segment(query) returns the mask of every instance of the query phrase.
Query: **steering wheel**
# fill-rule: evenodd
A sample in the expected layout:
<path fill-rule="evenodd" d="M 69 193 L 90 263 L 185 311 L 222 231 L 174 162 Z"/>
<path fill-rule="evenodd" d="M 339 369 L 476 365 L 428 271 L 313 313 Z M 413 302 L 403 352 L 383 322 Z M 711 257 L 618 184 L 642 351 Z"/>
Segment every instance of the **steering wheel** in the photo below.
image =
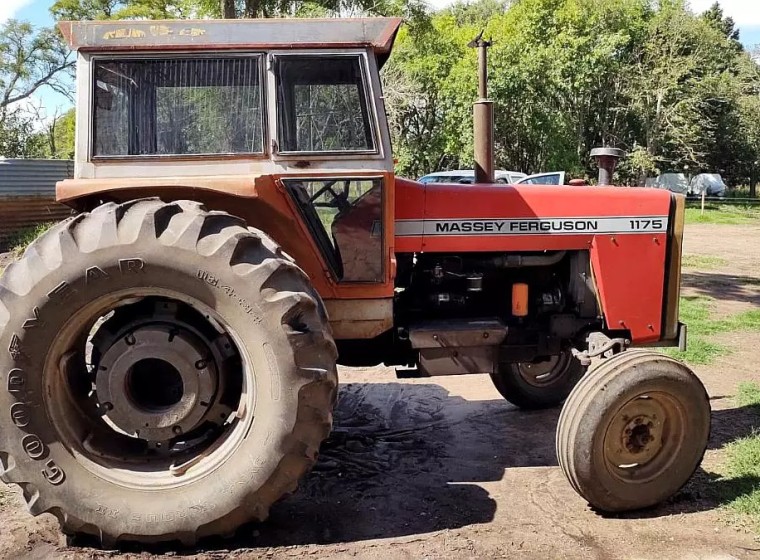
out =
<path fill-rule="evenodd" d="M 342 192 L 336 192 L 333 188 L 338 181 L 334 180 L 328 182 L 313 195 L 310 197 L 309 201 L 315 207 L 338 208 L 341 212 L 350 206 L 348 199 L 350 181 L 347 180 L 343 182 L 344 186 Z M 328 192 L 333 196 L 333 200 L 329 202 L 316 203 L 316 200 L 326 192 Z"/>

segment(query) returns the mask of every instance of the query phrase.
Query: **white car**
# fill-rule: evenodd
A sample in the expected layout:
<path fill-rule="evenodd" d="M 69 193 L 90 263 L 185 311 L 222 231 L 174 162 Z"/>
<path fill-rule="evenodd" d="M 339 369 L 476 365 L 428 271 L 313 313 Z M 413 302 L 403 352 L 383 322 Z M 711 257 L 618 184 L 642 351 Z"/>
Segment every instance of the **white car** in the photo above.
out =
<path fill-rule="evenodd" d="M 695 176 L 689 180 L 684 173 L 664 173 L 655 178 L 648 178 L 646 181 L 646 187 L 662 188 L 673 192 L 690 196 L 701 196 L 703 191 L 707 197 L 724 197 L 726 193 L 727 187 L 721 176 L 717 174 L 702 173 Z"/>
<path fill-rule="evenodd" d="M 513 171 L 497 170 L 495 174 L 496 183 L 508 184 L 564 185 L 565 177 L 565 172 L 555 172 L 532 175 L 527 175 L 523 173 Z M 431 183 L 462 184 L 470 184 L 474 183 L 475 175 L 473 170 L 455 170 L 436 172 L 422 177 L 418 180 L 425 184 Z"/>
<path fill-rule="evenodd" d="M 665 189 L 678 194 L 687 194 L 690 184 L 685 174 L 681 173 L 664 173 L 655 178 L 647 178 L 645 185 L 648 187 Z"/>
<path fill-rule="evenodd" d="M 706 197 L 724 197 L 728 188 L 720 174 L 703 173 L 695 176 L 692 180 L 690 185 L 689 194 L 693 196 L 700 196 L 704 193 Z"/>
<path fill-rule="evenodd" d="M 454 170 L 452 171 L 441 171 L 426 175 L 420 178 L 419 181 L 425 184 L 430 183 L 443 183 L 450 184 L 454 183 L 467 184 L 474 184 L 475 176 L 474 170 Z M 495 171 L 495 179 L 497 183 L 510 184 L 526 177 L 526 174 L 518 172 L 501 170 Z"/>

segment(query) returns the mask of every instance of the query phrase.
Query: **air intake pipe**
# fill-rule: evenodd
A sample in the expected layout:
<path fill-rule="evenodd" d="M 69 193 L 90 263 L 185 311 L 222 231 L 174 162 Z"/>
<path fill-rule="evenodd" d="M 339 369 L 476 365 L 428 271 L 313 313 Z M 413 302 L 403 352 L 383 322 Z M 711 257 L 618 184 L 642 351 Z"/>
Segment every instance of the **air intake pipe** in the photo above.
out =
<path fill-rule="evenodd" d="M 599 168 L 598 185 L 603 186 L 611 185 L 615 170 L 619 161 L 626 154 L 623 150 L 612 148 L 596 148 L 591 150 L 590 156 L 595 158 Z"/>

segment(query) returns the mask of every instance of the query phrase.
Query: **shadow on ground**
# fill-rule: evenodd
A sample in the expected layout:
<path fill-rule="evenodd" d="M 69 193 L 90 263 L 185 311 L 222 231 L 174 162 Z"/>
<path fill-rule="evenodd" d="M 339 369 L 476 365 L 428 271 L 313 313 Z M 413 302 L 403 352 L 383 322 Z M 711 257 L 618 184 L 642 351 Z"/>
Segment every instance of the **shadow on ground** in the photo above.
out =
<path fill-rule="evenodd" d="M 760 428 L 760 406 L 752 405 L 718 410 L 714 410 L 712 414 L 712 427 L 708 449 L 719 449 L 731 442 L 741 438 L 755 434 Z M 719 400 L 733 398 L 731 397 L 716 397 L 710 400 L 713 404 Z"/>
<path fill-rule="evenodd" d="M 360 540 L 413 535 L 489 522 L 493 519 L 497 506 L 486 490 L 472 482 L 501 481 L 505 468 L 555 465 L 554 432 L 559 411 L 521 412 L 502 400 L 470 401 L 451 395 L 441 386 L 434 384 L 379 383 L 342 385 L 334 433 L 323 446 L 319 462 L 297 494 L 274 509 L 268 522 L 263 525 L 255 544 L 268 546 Z"/>
<path fill-rule="evenodd" d="M 275 506 L 267 523 L 245 526 L 233 540 L 201 542 L 200 551 L 361 541 L 369 539 L 409 536 L 491 522 L 497 509 L 510 504 L 497 504 L 477 482 L 502 480 L 505 468 L 555 466 L 554 436 L 559 409 L 524 413 L 502 400 L 470 401 L 449 394 L 442 386 L 431 384 L 380 383 L 342 385 L 334 432 L 323 446 L 319 462 L 294 495 Z M 642 512 L 617 517 L 648 518 L 715 508 L 756 487 L 760 480 L 721 480 L 700 469 L 690 483 L 665 505 Z M 760 423 L 760 415 L 755 407 L 714 411 L 711 449 L 752 432 Z"/>
<path fill-rule="evenodd" d="M 709 272 L 684 272 L 682 278 L 682 286 L 699 295 L 707 296 L 719 300 L 745 302 L 760 306 L 760 278 L 753 277 Z"/>

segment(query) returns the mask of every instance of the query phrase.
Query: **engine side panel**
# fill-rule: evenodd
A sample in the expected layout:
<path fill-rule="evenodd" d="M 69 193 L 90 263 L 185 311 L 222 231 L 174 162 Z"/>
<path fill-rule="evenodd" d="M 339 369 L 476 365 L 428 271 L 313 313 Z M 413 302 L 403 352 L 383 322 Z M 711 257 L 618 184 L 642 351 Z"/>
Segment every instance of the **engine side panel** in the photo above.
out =
<path fill-rule="evenodd" d="M 415 182 L 396 179 L 396 252 L 450 253 L 559 251 L 564 250 L 586 250 L 590 252 L 595 282 L 608 328 L 629 330 L 634 341 L 640 343 L 654 342 L 661 338 L 665 269 L 671 196 L 667 191 L 597 187 L 583 187 L 422 185 Z"/>

